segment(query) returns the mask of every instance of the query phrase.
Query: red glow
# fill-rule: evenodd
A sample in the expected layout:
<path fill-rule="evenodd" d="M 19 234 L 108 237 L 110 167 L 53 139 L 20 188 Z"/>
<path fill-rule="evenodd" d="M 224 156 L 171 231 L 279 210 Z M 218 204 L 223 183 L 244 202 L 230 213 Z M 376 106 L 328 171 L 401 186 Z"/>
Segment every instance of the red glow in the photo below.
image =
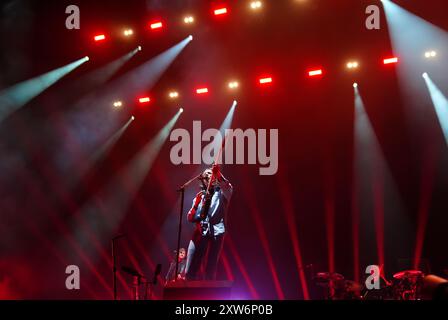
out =
<path fill-rule="evenodd" d="M 266 231 L 263 224 L 260 211 L 257 205 L 257 199 L 254 192 L 253 187 L 248 187 L 250 188 L 246 188 L 246 197 L 248 205 L 249 211 L 255 224 L 255 228 L 257 231 L 260 240 L 271 275 L 274 286 L 279 300 L 284 300 L 285 298 L 283 290 L 281 286 L 278 274 L 273 259 L 271 251 L 269 246 L 269 242 Z"/>
<path fill-rule="evenodd" d="M 227 235 L 225 239 L 227 245 L 232 255 L 235 260 L 238 267 L 248 287 L 253 299 L 257 300 L 260 298 L 258 292 L 257 292 L 246 268 L 242 260 L 230 235 Z"/>
<path fill-rule="evenodd" d="M 163 23 L 160 21 L 156 21 L 158 22 L 154 22 L 150 24 L 150 28 L 153 30 L 157 29 L 161 29 L 163 27 Z"/>
<path fill-rule="evenodd" d="M 96 35 L 94 38 L 95 41 L 102 41 L 106 39 L 104 38 L 106 38 L 104 34 L 99 34 L 101 35 Z"/>
<path fill-rule="evenodd" d="M 387 58 L 383 60 L 383 62 L 385 65 L 390 64 L 394 64 L 398 63 L 398 57 L 390 57 L 392 58 Z"/>
<path fill-rule="evenodd" d="M 379 169 L 375 175 L 372 188 L 374 201 L 373 205 L 375 222 L 375 227 L 377 247 L 378 264 L 383 267 L 385 258 L 384 251 L 384 175 L 383 169 Z"/>
<path fill-rule="evenodd" d="M 334 183 L 334 178 L 332 173 L 333 171 L 330 164 L 328 164 L 327 167 L 325 190 L 325 198 L 324 203 L 325 209 L 326 231 L 327 238 L 328 258 L 328 269 L 330 273 L 335 272 L 335 231 L 334 227 L 335 217 L 335 206 Z"/>
<path fill-rule="evenodd" d="M 215 9 L 214 12 L 215 15 L 223 15 L 228 13 L 226 12 L 228 12 L 226 7 L 222 7 L 222 8 Z"/>
<path fill-rule="evenodd" d="M 139 194 L 135 199 L 136 208 L 137 212 L 141 218 L 143 223 L 147 229 L 151 234 L 159 234 L 156 238 L 157 244 L 161 249 L 165 255 L 166 259 L 171 259 L 171 252 L 163 238 L 159 232 L 159 226 L 154 223 L 150 218 L 148 213 L 149 209 L 144 201 Z M 120 183 L 123 187 L 125 192 L 129 194 L 133 191 L 133 182 L 128 175 L 119 175 Z M 154 268 L 154 263 L 146 253 L 142 255 L 146 262 L 150 267 L 150 268 Z M 140 241 L 133 241 L 136 246 L 141 248 L 141 244 Z M 138 250 L 142 253 L 142 248 Z M 116 165 L 114 162 L 114 166 L 116 169 Z M 130 239 L 136 239 L 131 237 Z M 147 252 L 144 249 L 143 252 Z"/>
<path fill-rule="evenodd" d="M 354 280 L 359 283 L 360 280 L 360 263 L 359 246 L 360 248 L 359 239 L 359 233 L 360 213 L 357 190 L 359 185 L 356 170 L 354 170 L 354 177 L 352 191 L 352 204 L 351 202 L 352 210 L 352 231 L 353 253 L 353 260 Z"/>
<path fill-rule="evenodd" d="M 228 260 L 227 254 L 226 256 L 225 252 L 222 252 L 222 260 L 223 264 L 227 277 L 228 280 L 230 281 L 234 281 L 234 276 Z"/>
<path fill-rule="evenodd" d="M 200 88 L 196 89 L 196 93 L 199 95 L 201 94 L 205 94 L 209 92 L 208 89 L 209 88 L 204 87 L 206 88 Z"/>
<path fill-rule="evenodd" d="M 434 146 L 430 145 L 426 153 L 427 155 L 424 160 L 425 160 L 421 176 L 418 216 L 418 220 L 416 237 L 413 269 L 418 270 L 421 262 L 421 258 L 425 237 L 431 203 L 432 195 L 434 187 L 434 182 L 436 167 L 438 150 L 435 150 Z"/>
<path fill-rule="evenodd" d="M 48 207 L 46 203 L 39 200 L 38 204 L 43 212 L 45 212 L 47 217 L 52 220 L 54 226 L 60 231 L 68 245 L 70 245 L 73 254 L 77 254 L 78 256 L 87 267 L 94 275 L 108 293 L 112 295 L 112 288 L 102 275 L 94 265 L 89 256 L 85 254 L 85 253 L 74 238 L 65 222 L 60 218 L 52 208 Z M 48 180 L 50 188 L 55 192 L 59 193 L 60 196 L 67 196 L 59 192 L 63 192 L 56 188 L 57 181 L 54 173 L 48 165 L 42 166 L 43 173 Z M 36 197 L 33 199 L 45 199 L 45 195 L 42 193 L 41 188 L 37 188 L 35 184 L 30 182 L 26 179 L 24 180 L 27 184 L 29 191 L 31 188 L 32 196 Z M 24 144 L 30 148 L 29 142 L 27 137 L 25 138 L 20 135 L 19 137 Z M 72 208 L 73 203 L 71 198 L 66 197 L 66 203 L 68 208 Z M 23 132 L 23 127 L 21 127 Z"/>
<path fill-rule="evenodd" d="M 323 70 L 321 69 L 315 69 L 317 70 L 312 70 L 308 72 L 308 73 L 310 77 L 319 76 L 323 74 Z"/>
<path fill-rule="evenodd" d="M 267 77 L 263 78 L 260 78 L 259 81 L 260 84 L 265 84 L 272 83 L 273 81 L 272 77 Z"/>
<path fill-rule="evenodd" d="M 287 224 L 296 261 L 296 264 L 299 275 L 300 282 L 302 289 L 303 296 L 306 301 L 310 299 L 302 256 L 299 243 L 298 233 L 296 227 L 296 222 L 293 199 L 290 190 L 291 189 L 283 175 L 282 176 L 278 175 L 278 189 L 280 193 L 283 206 L 283 211 Z"/>
<path fill-rule="evenodd" d="M 148 103 L 151 101 L 150 97 L 142 97 L 138 99 L 140 100 L 139 101 L 141 104 Z"/>

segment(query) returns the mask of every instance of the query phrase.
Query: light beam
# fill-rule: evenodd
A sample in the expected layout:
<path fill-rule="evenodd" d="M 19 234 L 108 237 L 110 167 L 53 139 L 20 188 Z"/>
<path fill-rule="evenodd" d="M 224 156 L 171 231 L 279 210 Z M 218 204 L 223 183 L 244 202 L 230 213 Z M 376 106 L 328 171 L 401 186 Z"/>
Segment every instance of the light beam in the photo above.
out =
<path fill-rule="evenodd" d="M 17 84 L 0 92 L 0 122 L 1 122 L 12 113 L 29 102 L 63 77 L 90 59 L 88 57 L 84 57 L 69 64 L 44 74 L 39 76 Z"/>

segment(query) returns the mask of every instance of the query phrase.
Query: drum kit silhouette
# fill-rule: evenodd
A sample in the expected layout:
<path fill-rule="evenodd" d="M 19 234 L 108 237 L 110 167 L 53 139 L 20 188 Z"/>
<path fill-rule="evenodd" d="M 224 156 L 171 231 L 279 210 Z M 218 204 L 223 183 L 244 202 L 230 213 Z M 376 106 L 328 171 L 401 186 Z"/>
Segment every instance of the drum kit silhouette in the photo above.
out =
<path fill-rule="evenodd" d="M 350 280 L 344 278 L 344 276 L 338 273 L 320 272 L 314 275 L 313 280 L 317 286 L 324 288 L 325 300 L 422 300 L 422 287 L 424 275 L 422 271 L 416 270 L 406 270 L 394 274 L 392 282 L 382 278 L 380 289 L 367 289 L 366 285 Z"/>

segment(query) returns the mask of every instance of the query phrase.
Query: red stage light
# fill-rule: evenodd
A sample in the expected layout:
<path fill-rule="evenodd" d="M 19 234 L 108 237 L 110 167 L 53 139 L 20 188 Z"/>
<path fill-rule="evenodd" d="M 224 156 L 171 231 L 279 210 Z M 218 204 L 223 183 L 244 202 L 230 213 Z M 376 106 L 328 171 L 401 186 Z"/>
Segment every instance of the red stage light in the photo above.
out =
<path fill-rule="evenodd" d="M 226 7 L 222 7 L 222 8 L 215 9 L 214 12 L 215 15 L 223 15 L 228 13 L 226 12 L 228 12 Z"/>
<path fill-rule="evenodd" d="M 260 78 L 259 81 L 260 84 L 268 84 L 273 82 L 273 81 L 272 77 L 267 77 L 263 78 Z"/>
<path fill-rule="evenodd" d="M 150 28 L 153 30 L 157 29 L 161 29 L 163 27 L 163 23 L 160 21 L 156 21 L 158 22 L 154 22 L 150 24 Z"/>
<path fill-rule="evenodd" d="M 196 92 L 198 95 L 203 94 L 209 93 L 208 92 L 208 88 L 198 88 L 197 90 L 196 88 Z"/>
<path fill-rule="evenodd" d="M 398 63 L 398 57 L 393 57 L 391 58 L 387 58 L 383 60 L 383 62 L 385 65 L 388 64 L 393 64 Z"/>
<path fill-rule="evenodd" d="M 101 35 L 96 35 L 94 38 L 95 41 L 101 41 L 106 39 L 104 38 L 106 38 L 104 34 L 99 34 Z"/>
<path fill-rule="evenodd" d="M 139 103 L 143 104 L 148 103 L 151 101 L 150 97 L 142 97 L 140 98 L 139 99 Z"/>
<path fill-rule="evenodd" d="M 310 77 L 319 76 L 323 74 L 323 70 L 322 69 L 318 69 L 316 70 L 312 70 L 308 72 L 308 73 Z"/>

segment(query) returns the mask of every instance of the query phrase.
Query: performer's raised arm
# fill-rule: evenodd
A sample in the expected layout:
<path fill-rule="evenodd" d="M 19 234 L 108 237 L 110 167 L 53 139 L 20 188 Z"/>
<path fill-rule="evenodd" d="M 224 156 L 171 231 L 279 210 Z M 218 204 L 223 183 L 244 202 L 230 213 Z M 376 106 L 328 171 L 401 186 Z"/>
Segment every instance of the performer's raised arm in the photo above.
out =
<path fill-rule="evenodd" d="M 220 169 L 219 165 L 215 164 L 212 168 L 213 175 L 217 182 L 217 187 L 218 185 L 221 189 L 226 200 L 229 201 L 231 197 L 233 191 L 233 187 L 231 183 L 224 177 Z"/>

